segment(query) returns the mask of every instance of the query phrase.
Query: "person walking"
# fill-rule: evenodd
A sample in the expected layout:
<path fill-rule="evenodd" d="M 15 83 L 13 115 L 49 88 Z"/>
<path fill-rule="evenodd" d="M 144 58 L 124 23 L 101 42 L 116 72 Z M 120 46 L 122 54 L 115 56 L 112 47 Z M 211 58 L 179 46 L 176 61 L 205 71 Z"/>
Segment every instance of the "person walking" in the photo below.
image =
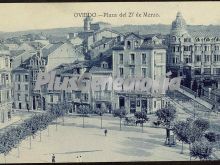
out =
<path fill-rule="evenodd" d="M 55 155 L 53 153 L 52 158 L 52 163 L 55 163 Z"/>
<path fill-rule="evenodd" d="M 80 154 L 79 162 L 84 162 L 82 160 L 82 156 Z"/>
<path fill-rule="evenodd" d="M 107 129 L 105 129 L 104 131 L 105 137 L 107 134 Z"/>
<path fill-rule="evenodd" d="M 76 160 L 76 162 L 79 162 L 79 157 L 77 155 Z"/>

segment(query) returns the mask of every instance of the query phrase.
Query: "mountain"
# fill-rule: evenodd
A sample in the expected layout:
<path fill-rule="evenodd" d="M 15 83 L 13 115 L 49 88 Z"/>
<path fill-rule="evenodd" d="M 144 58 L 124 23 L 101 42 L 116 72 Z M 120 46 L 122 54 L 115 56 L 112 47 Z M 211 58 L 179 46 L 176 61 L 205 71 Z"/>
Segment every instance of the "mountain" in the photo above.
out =
<path fill-rule="evenodd" d="M 84 29 L 81 27 L 70 27 L 66 28 L 60 28 L 50 29 L 36 30 L 32 30 L 13 32 L 0 32 L 0 38 L 6 38 L 24 35 L 27 34 L 40 34 L 40 33 L 46 36 L 51 36 L 49 35 L 56 36 L 65 36 L 69 33 L 82 31 Z M 160 24 L 154 24 L 150 25 L 126 25 L 114 27 L 111 28 L 114 30 L 116 30 L 123 33 L 132 32 L 138 32 L 141 34 L 150 34 L 154 33 L 169 34 L 171 26 L 170 25 Z M 188 30 L 190 33 L 197 32 L 203 33 L 208 32 L 215 32 L 216 35 L 220 36 L 220 25 L 188 25 Z"/>
<path fill-rule="evenodd" d="M 0 31 L 0 38 L 7 38 L 19 36 L 29 34 L 41 34 L 45 36 L 51 36 L 49 35 L 59 36 L 63 36 L 68 34 L 69 33 L 74 32 L 81 31 L 84 29 L 80 27 L 69 27 L 67 28 L 60 28 L 48 29 L 32 30 L 23 31 L 11 32 L 3 32 L 1 33 Z"/>

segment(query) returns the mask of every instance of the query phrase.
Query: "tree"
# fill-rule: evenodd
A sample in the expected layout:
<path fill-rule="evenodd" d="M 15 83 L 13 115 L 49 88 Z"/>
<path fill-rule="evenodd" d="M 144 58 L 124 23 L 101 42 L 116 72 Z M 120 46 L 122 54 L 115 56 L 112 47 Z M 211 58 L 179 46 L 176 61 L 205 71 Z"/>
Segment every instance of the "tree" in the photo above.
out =
<path fill-rule="evenodd" d="M 101 105 L 101 108 L 96 108 L 94 111 L 95 114 L 99 115 L 101 120 L 101 124 L 100 128 L 102 129 L 102 118 L 103 114 L 107 112 L 106 106 L 103 102 Z"/>
<path fill-rule="evenodd" d="M 213 148 L 211 144 L 205 139 L 200 140 L 202 141 L 196 141 L 192 144 L 192 148 L 190 150 L 190 154 L 192 157 L 199 158 L 201 161 L 202 159 L 205 160 L 209 159 L 211 154 L 212 154 L 212 150 Z"/>
<path fill-rule="evenodd" d="M 216 142 L 216 133 L 214 132 L 208 132 L 205 134 L 205 138 L 210 142 Z"/>
<path fill-rule="evenodd" d="M 83 129 L 84 127 L 84 117 L 86 117 L 91 111 L 89 106 L 87 105 L 80 105 L 77 109 L 77 113 L 81 114 L 83 118 Z"/>
<path fill-rule="evenodd" d="M 64 120 L 65 114 L 69 112 L 72 108 L 71 104 L 69 103 L 65 100 L 63 101 L 65 102 L 63 102 L 58 105 L 60 110 L 61 110 L 61 114 L 63 122 L 63 126 L 64 124 Z"/>
<path fill-rule="evenodd" d="M 143 126 L 144 120 L 147 120 L 147 113 L 143 111 L 139 112 L 135 112 L 135 114 L 134 114 L 137 119 L 141 119 L 142 123 L 141 121 L 142 130 L 142 134 L 143 132 Z"/>
<path fill-rule="evenodd" d="M 125 117 L 127 113 L 124 107 L 122 107 L 113 111 L 113 116 L 115 117 L 119 117 L 120 119 L 120 132 L 121 130 L 121 124 L 122 118 L 124 118 Z"/>
<path fill-rule="evenodd" d="M 182 141 L 182 145 L 181 154 L 183 153 L 183 145 L 184 141 L 186 143 L 188 143 L 188 135 L 189 123 L 184 121 L 180 121 L 176 123 L 175 122 L 173 129 L 174 133 L 179 141 Z"/>
<path fill-rule="evenodd" d="M 203 136 L 205 130 L 209 129 L 208 128 L 207 122 L 205 120 L 201 119 L 200 118 L 195 120 L 188 118 L 186 122 L 187 122 L 187 125 L 188 129 L 187 127 L 185 134 L 186 132 L 187 138 L 186 143 L 190 144 L 189 145 L 189 150 L 191 150 L 191 144 L 192 144 L 196 141 L 200 141 Z M 191 159 L 191 154 L 190 156 L 190 161 Z"/>
<path fill-rule="evenodd" d="M 196 119 L 193 123 L 193 124 L 203 132 L 205 132 L 207 129 L 208 131 L 208 129 L 210 126 L 209 121 L 201 118 Z"/>
<path fill-rule="evenodd" d="M 168 107 L 160 109 L 157 112 L 156 110 L 156 115 L 161 122 L 162 120 L 162 124 L 164 124 L 166 128 L 166 143 L 167 145 L 169 141 L 170 143 L 170 133 L 171 125 L 174 120 L 176 117 L 176 109 L 174 107 L 168 106 Z"/>

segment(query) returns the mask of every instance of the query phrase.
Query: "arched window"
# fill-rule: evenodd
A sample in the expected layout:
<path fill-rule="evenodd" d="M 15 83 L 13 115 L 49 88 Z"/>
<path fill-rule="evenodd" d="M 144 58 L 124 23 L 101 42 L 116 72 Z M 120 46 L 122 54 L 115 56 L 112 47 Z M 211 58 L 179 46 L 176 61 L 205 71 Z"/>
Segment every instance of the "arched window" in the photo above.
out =
<path fill-rule="evenodd" d="M 30 65 L 34 65 L 34 62 L 32 58 L 30 61 Z"/>
<path fill-rule="evenodd" d="M 205 41 L 208 42 L 211 40 L 208 38 L 206 38 Z"/>
<path fill-rule="evenodd" d="M 200 39 L 198 38 L 196 38 L 196 42 L 200 42 Z"/>
<path fill-rule="evenodd" d="M 131 48 L 131 42 L 129 41 L 127 41 L 127 48 Z"/>
<path fill-rule="evenodd" d="M 176 42 L 174 41 L 176 41 L 176 37 L 174 35 L 172 38 L 172 41 Z"/>
<path fill-rule="evenodd" d="M 104 61 L 101 63 L 101 67 L 104 68 L 108 68 L 108 63 Z"/>

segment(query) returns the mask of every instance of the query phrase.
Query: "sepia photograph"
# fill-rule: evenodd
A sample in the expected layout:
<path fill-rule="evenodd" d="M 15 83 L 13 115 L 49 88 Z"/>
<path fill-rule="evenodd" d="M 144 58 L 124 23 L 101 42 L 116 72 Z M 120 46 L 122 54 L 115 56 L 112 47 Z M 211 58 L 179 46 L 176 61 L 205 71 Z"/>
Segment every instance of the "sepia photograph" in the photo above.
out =
<path fill-rule="evenodd" d="M 78 163 L 101 162 L 142 162 L 175 161 L 220 161 L 220 155 L 220 19 L 219 15 L 220 3 L 216 1 L 202 2 L 193 1 L 189 2 L 176 2 L 85 2 L 35 3 L 0 3 L 0 160 L 0 164 L 17 163 Z"/>

